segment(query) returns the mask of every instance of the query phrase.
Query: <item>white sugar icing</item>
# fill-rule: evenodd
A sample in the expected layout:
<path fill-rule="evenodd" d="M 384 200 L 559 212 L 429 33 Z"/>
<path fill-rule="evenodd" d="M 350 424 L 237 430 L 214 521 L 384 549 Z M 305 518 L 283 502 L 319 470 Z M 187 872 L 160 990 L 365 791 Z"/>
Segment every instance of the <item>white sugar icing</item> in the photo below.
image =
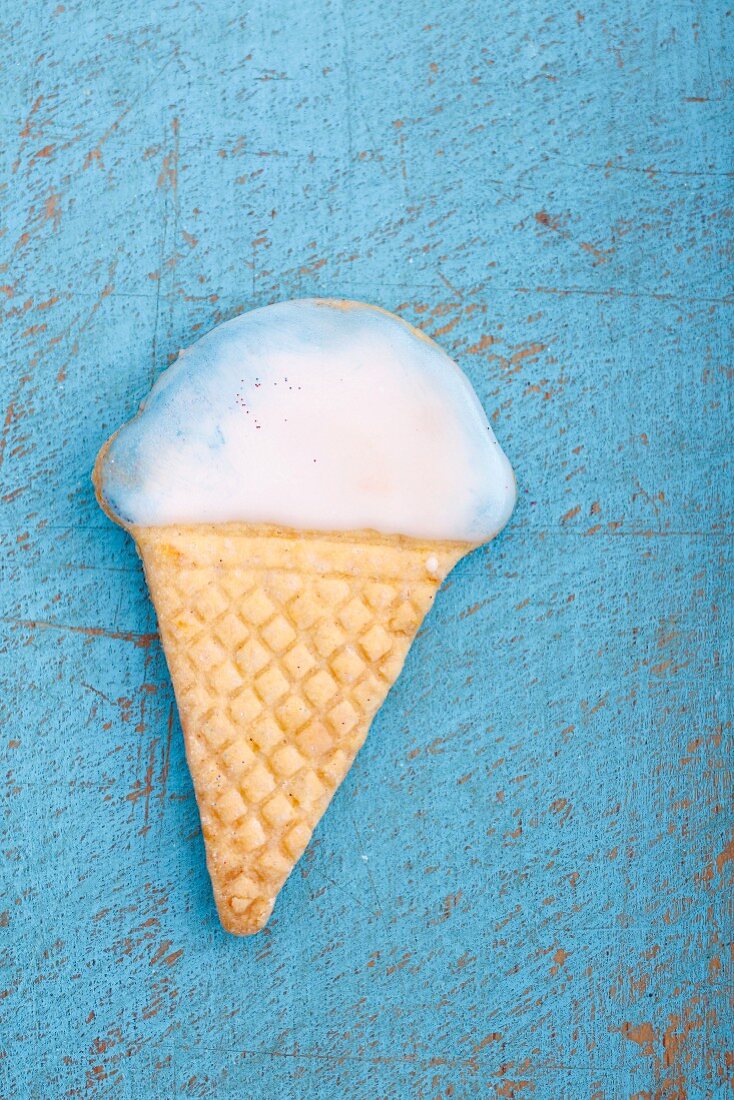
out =
<path fill-rule="evenodd" d="M 421 538 L 484 542 L 496 535 L 508 520 L 515 502 L 515 478 L 470 384 L 456 363 L 426 336 L 386 311 L 358 303 L 305 298 L 256 309 L 217 327 L 180 355 L 158 380 L 137 415 L 114 436 L 98 464 L 97 485 L 105 506 L 125 524 L 150 526 L 240 521 L 325 531 L 369 530 Z"/>

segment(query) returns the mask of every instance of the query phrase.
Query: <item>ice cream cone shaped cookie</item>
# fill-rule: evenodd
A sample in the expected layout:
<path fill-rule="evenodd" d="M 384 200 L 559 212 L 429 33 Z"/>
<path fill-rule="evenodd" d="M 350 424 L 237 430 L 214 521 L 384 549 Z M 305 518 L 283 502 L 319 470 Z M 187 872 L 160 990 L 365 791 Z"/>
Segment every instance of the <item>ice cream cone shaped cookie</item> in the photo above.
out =
<path fill-rule="evenodd" d="M 267 921 L 278 893 L 355 758 L 444 577 L 464 554 L 493 537 L 508 520 L 515 498 L 514 477 L 468 382 L 456 364 L 423 334 L 382 310 L 357 303 L 310 299 L 263 307 L 220 326 L 190 348 L 161 376 L 136 416 L 103 446 L 93 476 L 103 510 L 132 533 L 142 559 L 178 704 L 220 921 L 229 932 L 245 935 L 259 931 Z"/>

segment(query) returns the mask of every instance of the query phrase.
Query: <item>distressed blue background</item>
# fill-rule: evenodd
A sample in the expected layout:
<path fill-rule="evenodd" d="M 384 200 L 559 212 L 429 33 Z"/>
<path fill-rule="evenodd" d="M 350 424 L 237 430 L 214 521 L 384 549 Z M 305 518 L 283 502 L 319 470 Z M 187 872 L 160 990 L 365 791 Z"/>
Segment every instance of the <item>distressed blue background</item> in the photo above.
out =
<path fill-rule="evenodd" d="M 517 0 L 286 0 L 3 4 L 2 8 L 3 71 L 0 240 L 2 320 L 2 815 L 0 819 L 0 1096 L 21 1097 L 413 1098 L 516 1097 L 538 1100 L 729 1097 L 734 1077 L 732 1014 L 732 420 L 733 12 L 727 0 Z M 521 497 L 511 526 L 491 548 L 463 562 L 446 586 L 360 756 L 279 901 L 269 929 L 252 941 L 229 939 L 217 925 L 168 677 L 134 547 L 95 507 L 89 476 L 95 453 L 180 349 L 216 323 L 252 306 L 296 295 L 356 296 L 395 310 L 437 338 L 469 374 L 517 471 Z"/>

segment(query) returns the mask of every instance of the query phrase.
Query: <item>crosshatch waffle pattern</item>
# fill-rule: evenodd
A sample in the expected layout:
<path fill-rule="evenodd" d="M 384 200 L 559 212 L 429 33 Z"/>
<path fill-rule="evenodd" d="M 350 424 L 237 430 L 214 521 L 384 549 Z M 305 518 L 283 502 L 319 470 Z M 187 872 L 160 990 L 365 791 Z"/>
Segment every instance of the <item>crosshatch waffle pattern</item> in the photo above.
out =
<path fill-rule="evenodd" d="M 372 719 L 401 670 L 407 651 L 444 577 L 469 546 L 453 543 L 424 543 L 397 537 L 292 534 L 274 529 L 234 525 L 133 529 L 144 564 L 177 700 L 205 838 L 207 861 L 222 925 L 234 934 L 253 934 L 265 925 L 278 893 L 364 741 Z"/>

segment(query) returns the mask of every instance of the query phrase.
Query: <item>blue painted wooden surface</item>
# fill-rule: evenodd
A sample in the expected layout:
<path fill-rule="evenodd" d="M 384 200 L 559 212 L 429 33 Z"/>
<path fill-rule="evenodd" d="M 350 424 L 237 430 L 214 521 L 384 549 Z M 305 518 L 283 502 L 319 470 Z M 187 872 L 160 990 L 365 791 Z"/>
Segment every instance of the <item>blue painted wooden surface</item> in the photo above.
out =
<path fill-rule="evenodd" d="M 5 4 L 0 214 L 2 325 L 2 815 L 0 819 L 0 1093 L 1 1097 L 436 1098 L 487 1096 L 558 1100 L 726 1097 L 734 1086 L 732 1022 L 732 422 L 733 12 L 727 0 L 615 0 L 503 3 L 498 0 L 285 0 Z M 179 348 L 222 319 L 275 299 L 309 294 L 359 297 L 398 311 L 441 341 L 469 374 L 517 471 L 521 498 L 512 524 L 494 546 L 462 563 L 444 590 L 362 752 L 261 936 L 245 942 L 222 934 L 212 904 L 192 791 L 153 615 L 132 545 L 96 508 L 88 475 L 99 444 L 132 410 Z"/>

